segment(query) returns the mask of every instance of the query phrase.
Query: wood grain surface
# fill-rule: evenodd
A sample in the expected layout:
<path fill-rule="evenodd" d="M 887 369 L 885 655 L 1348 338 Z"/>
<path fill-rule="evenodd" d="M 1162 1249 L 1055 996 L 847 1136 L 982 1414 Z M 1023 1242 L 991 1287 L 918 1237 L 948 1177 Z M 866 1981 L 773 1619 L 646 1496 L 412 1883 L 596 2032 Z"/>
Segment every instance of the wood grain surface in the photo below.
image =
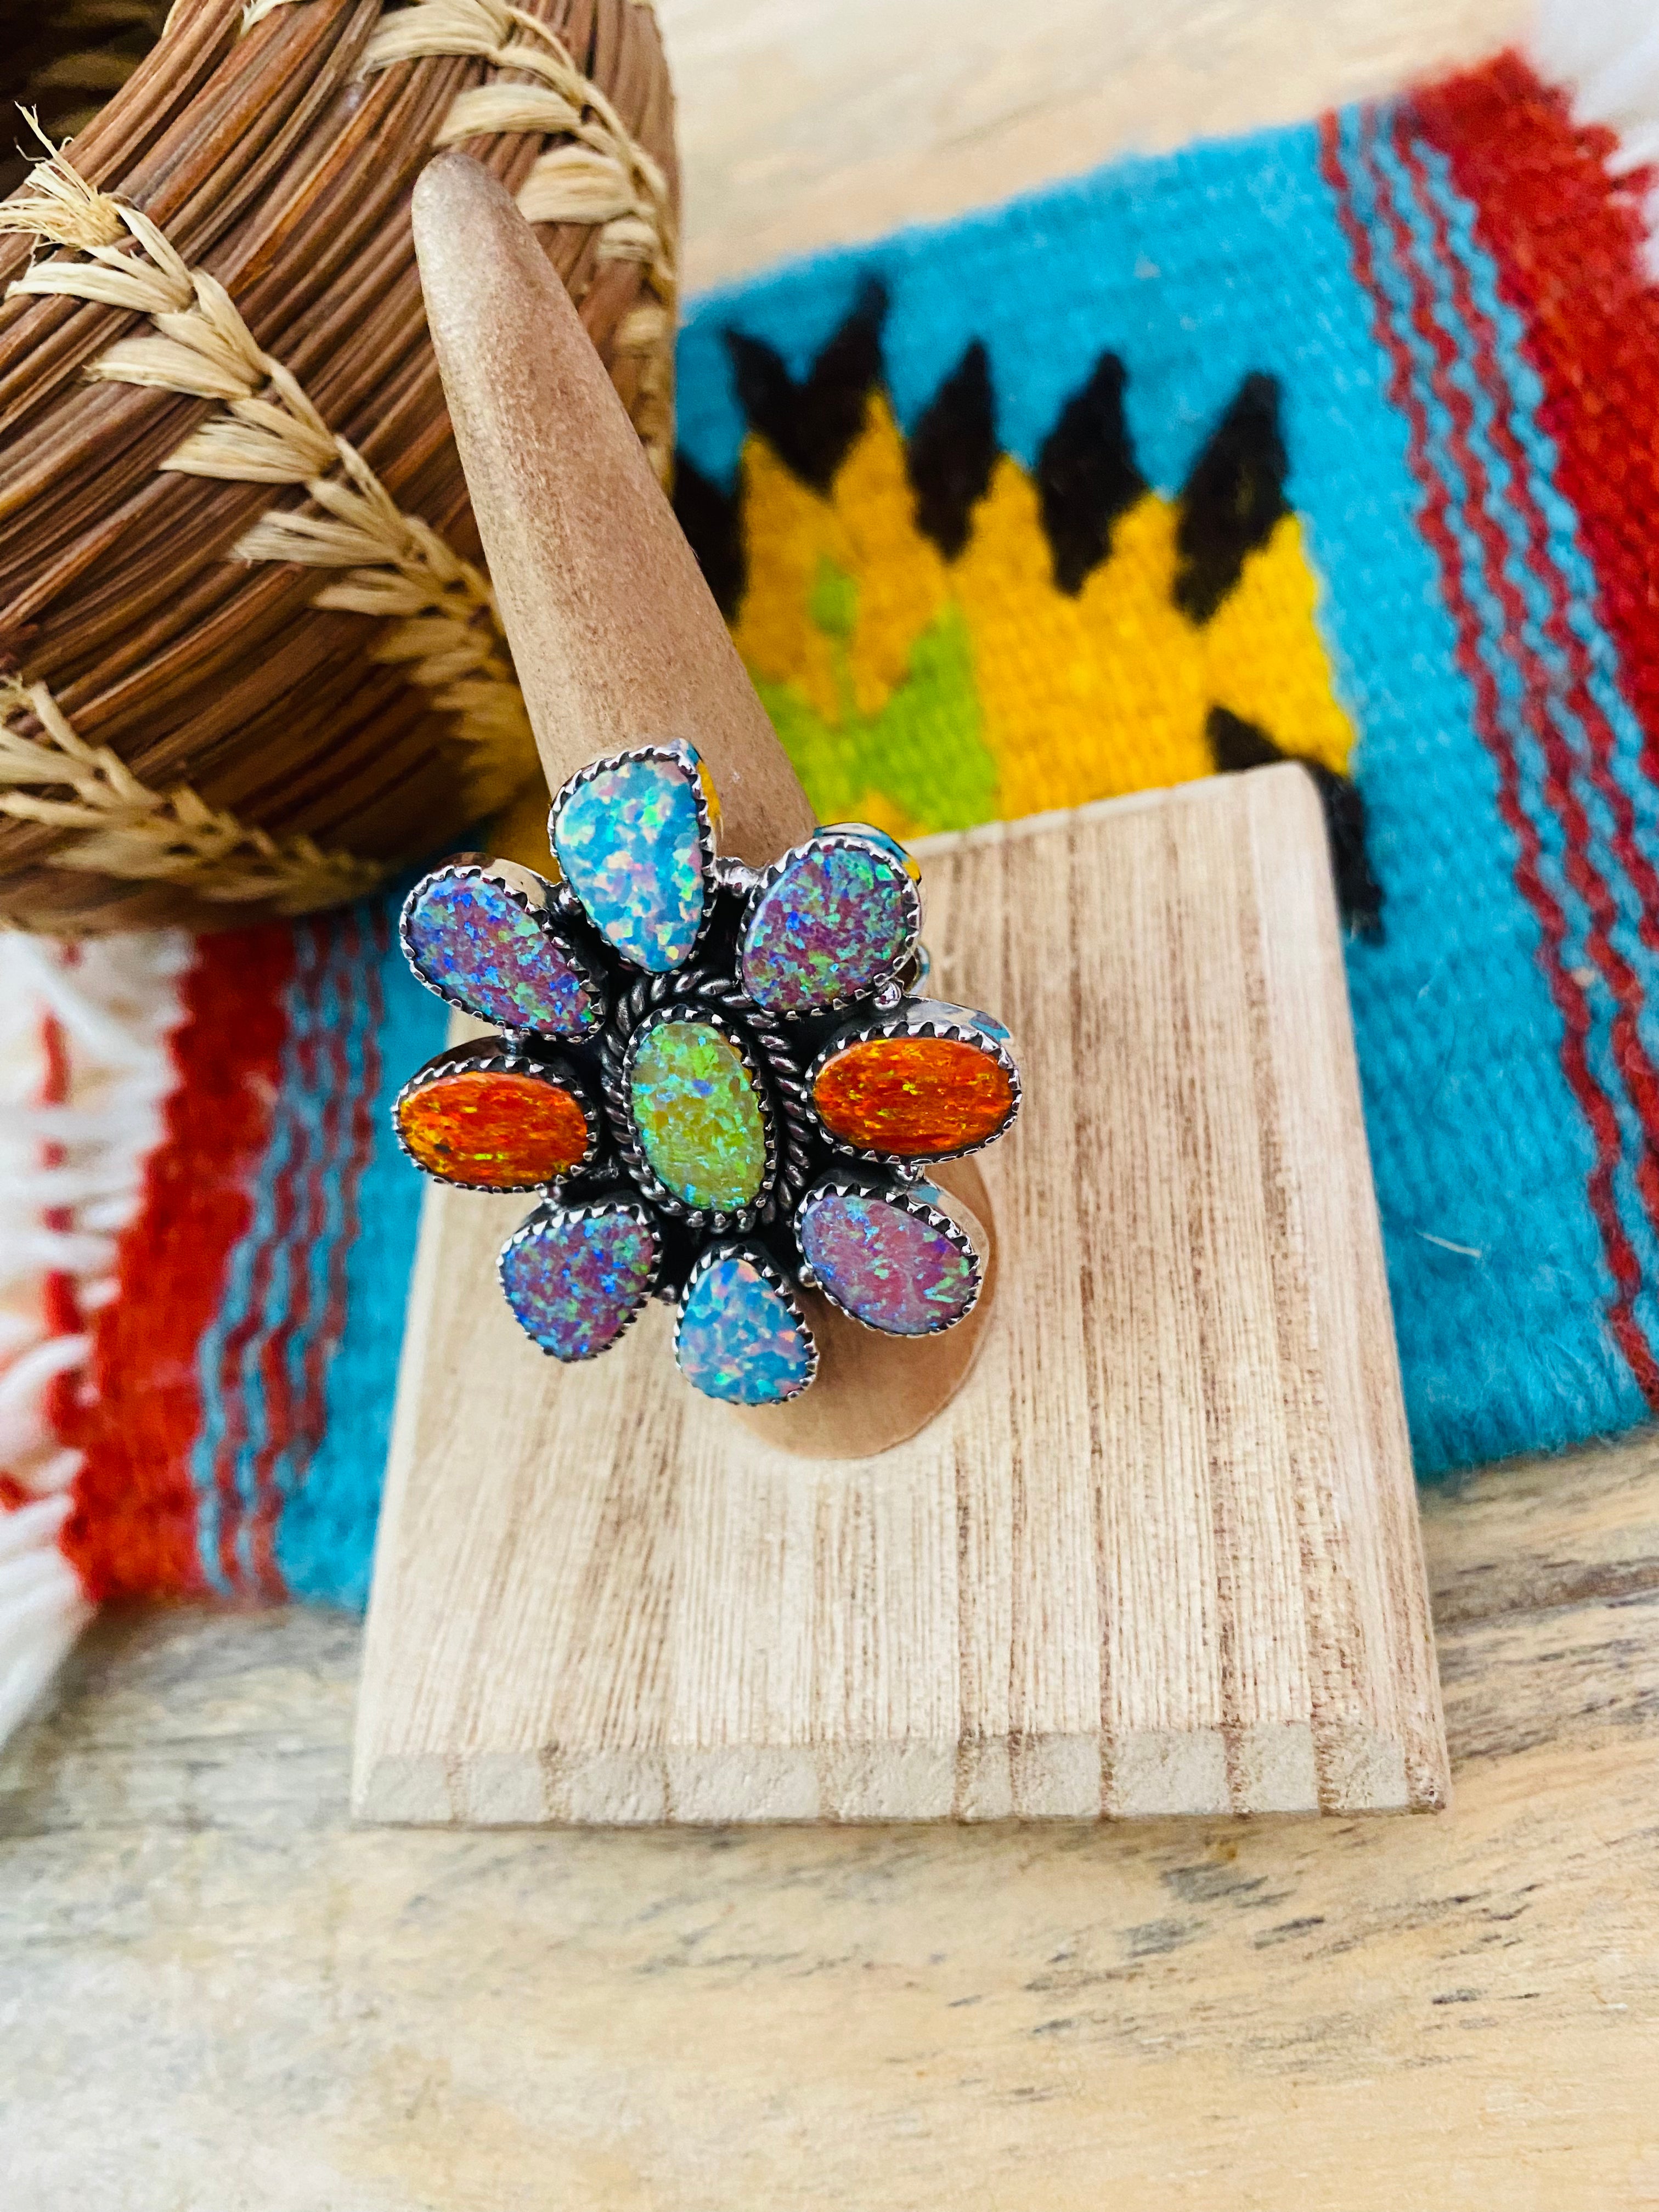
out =
<path fill-rule="evenodd" d="M 85 1647 L 60 1708 L 0 1765 L 0 2123 L 9 2212 L 932 2212 L 963 2206 L 1015 2212 L 1626 2212 L 1659 2201 L 1659 1440 L 1497 1470 L 1424 1504 L 1455 1781 L 1453 1811 L 1435 1821 L 1157 1822 L 1131 1826 L 471 1832 L 350 1827 L 345 1808 L 358 1628 L 320 1613 L 153 1615 L 106 1622 Z"/>
<path fill-rule="evenodd" d="M 603 1361 L 562 1369 L 527 1344 L 498 1297 L 494 1256 L 525 1204 L 434 1189 L 428 1195 L 370 1613 L 355 1803 L 364 1818 L 431 1822 L 980 1819 L 1437 1808 L 1446 1798 L 1444 1754 L 1405 1428 L 1320 804 L 1302 769 L 1284 766 L 934 843 L 925 861 L 928 939 L 942 994 L 1005 1014 L 1023 1060 L 1026 1103 L 1013 1133 L 980 1158 L 1000 1228 L 1001 1288 L 968 1381 L 929 1427 L 878 1458 L 817 1462 L 787 1454 L 684 1388 L 669 1358 L 670 1313 L 658 1306 Z"/>

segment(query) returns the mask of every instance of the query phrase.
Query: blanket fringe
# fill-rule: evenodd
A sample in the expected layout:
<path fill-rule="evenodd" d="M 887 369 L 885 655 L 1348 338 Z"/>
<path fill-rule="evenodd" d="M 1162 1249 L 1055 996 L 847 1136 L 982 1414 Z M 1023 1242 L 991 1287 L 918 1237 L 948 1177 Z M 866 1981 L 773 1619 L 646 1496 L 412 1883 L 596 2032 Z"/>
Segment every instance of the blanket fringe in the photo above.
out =
<path fill-rule="evenodd" d="M 62 1443 L 58 1424 L 65 1395 L 86 1389 L 93 1317 L 116 1293 L 117 1237 L 141 1204 L 146 1161 L 161 1135 L 164 1103 L 175 1080 L 167 1039 L 180 1017 L 179 981 L 192 956 L 189 935 L 169 930 L 69 944 L 11 935 L 5 942 L 6 988 L 0 994 L 0 1742 L 29 1711 L 95 1610 L 62 1545 L 82 1455 Z"/>
<path fill-rule="evenodd" d="M 1659 283 L 1659 19 L 1650 0 L 1541 0 L 1528 46 L 1529 57 L 1542 76 L 1569 91 L 1576 120 L 1604 126 L 1617 133 L 1620 146 L 1606 164 L 1613 179 L 1630 178 L 1639 194 L 1645 231 L 1644 268 L 1650 279 Z"/>

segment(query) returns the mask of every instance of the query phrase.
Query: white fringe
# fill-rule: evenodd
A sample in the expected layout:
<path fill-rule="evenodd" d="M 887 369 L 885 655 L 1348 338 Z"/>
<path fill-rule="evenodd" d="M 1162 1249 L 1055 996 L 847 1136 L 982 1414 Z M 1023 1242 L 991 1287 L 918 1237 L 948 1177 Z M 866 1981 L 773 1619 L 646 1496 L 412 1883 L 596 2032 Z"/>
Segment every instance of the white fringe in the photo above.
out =
<path fill-rule="evenodd" d="M 83 1365 L 91 1346 L 87 1333 L 50 1334 L 43 1306 L 44 1277 L 52 1272 L 73 1275 L 82 1314 L 93 1314 L 115 1294 L 116 1238 L 140 1204 L 144 1165 L 161 1133 L 163 1104 L 174 1078 L 165 1041 L 180 1017 L 179 981 L 191 959 L 191 939 L 184 931 L 167 931 L 91 939 L 71 947 L 49 939 L 9 934 L 0 946 L 0 1467 L 29 1493 L 28 1503 L 0 1516 L 0 1741 L 27 1715 L 94 1611 L 58 1542 L 82 1455 L 62 1446 L 46 1416 L 48 1386 Z M 42 1103 L 41 1024 L 48 1013 L 59 1023 L 68 1048 L 70 1097 L 61 1103 Z M 61 1147 L 61 1161 L 49 1163 L 46 1146 Z"/>
<path fill-rule="evenodd" d="M 58 1546 L 58 1532 L 70 1509 L 72 1500 L 65 1490 L 0 1516 L 0 1745 L 28 1714 L 68 1654 L 94 1609 L 85 1598 L 72 1565 Z"/>
<path fill-rule="evenodd" d="M 1659 163 L 1659 15 L 1650 0 L 1541 0 L 1528 46 L 1529 57 L 1543 76 L 1569 90 L 1577 121 L 1607 126 L 1619 135 L 1620 146 L 1607 165 L 1614 178 Z M 1650 189 L 1642 209 L 1647 233 L 1644 265 L 1650 278 L 1659 283 L 1659 184 Z"/>

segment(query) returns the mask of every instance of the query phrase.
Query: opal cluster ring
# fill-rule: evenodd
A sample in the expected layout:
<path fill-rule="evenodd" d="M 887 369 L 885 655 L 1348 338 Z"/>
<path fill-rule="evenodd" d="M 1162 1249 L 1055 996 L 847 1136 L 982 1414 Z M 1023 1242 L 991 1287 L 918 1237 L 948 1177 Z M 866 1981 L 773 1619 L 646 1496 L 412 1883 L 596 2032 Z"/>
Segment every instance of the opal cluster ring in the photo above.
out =
<path fill-rule="evenodd" d="M 987 1013 L 927 997 L 920 871 L 898 842 L 867 823 L 829 824 L 760 872 L 719 853 L 719 799 L 706 765 L 688 742 L 645 744 L 589 764 L 561 787 L 549 813 L 549 872 L 461 854 L 421 878 L 402 909 L 401 947 L 417 979 L 496 1034 L 441 1051 L 406 1083 L 393 1108 L 398 1139 L 416 1167 L 467 1190 L 537 1192 L 539 1201 L 502 1249 L 500 1277 L 511 1312 L 535 1344 L 564 1362 L 592 1358 L 617 1342 L 653 1296 L 678 1307 L 673 1353 L 686 1380 L 709 1396 L 748 1407 L 786 1401 L 811 1384 L 818 1356 L 802 1291 L 882 1334 L 919 1337 L 955 1326 L 974 1309 L 985 1273 L 977 1224 L 926 1176 L 930 1165 L 974 1153 L 1006 1132 L 1021 1103 L 1018 1063 L 1007 1030 Z"/>

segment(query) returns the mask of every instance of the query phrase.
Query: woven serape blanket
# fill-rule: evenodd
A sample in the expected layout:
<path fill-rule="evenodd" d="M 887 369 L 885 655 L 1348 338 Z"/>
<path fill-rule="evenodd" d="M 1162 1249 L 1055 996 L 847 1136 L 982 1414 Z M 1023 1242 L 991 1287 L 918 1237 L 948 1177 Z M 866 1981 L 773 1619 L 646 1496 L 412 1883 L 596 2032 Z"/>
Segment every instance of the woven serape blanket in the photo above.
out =
<path fill-rule="evenodd" d="M 1325 799 L 1410 1422 L 1422 1475 L 1620 1429 L 1659 1409 L 1659 299 L 1641 70 L 1552 83 L 1512 55 L 1452 81 L 1298 127 L 1113 167 L 995 211 L 817 258 L 698 302 L 680 345 L 678 510 L 762 696 L 823 819 L 856 816 L 912 838 L 1292 757 L 1308 763 Z M 204 1593 L 361 1603 L 366 1593 L 422 1188 L 391 1133 L 394 1090 L 443 1040 L 445 1012 L 403 969 L 392 895 L 291 927 L 10 948 L 8 1013 L 38 1044 L 37 1091 L 10 1110 L 8 1364 L 0 1382 L 0 1719 L 21 1709 L 91 1605 L 111 1597 Z M 1659 115 L 1659 64 L 1648 56 L 1647 112 Z"/>

